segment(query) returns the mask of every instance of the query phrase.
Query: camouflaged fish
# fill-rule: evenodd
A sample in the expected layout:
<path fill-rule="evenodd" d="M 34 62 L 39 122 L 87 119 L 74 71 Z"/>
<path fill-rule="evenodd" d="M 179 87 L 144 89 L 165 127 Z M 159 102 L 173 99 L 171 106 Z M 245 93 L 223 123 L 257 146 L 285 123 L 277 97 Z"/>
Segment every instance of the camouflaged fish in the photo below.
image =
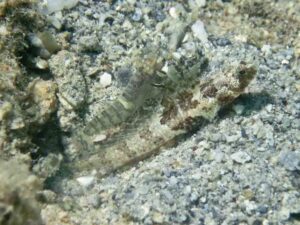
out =
<path fill-rule="evenodd" d="M 214 46 L 212 42 L 203 43 L 190 35 L 184 40 L 191 24 L 191 18 L 182 23 L 177 23 L 180 28 L 180 32 L 170 36 L 167 42 L 149 44 L 142 50 L 137 50 L 135 56 L 133 53 L 132 67 L 134 74 L 122 95 L 110 103 L 87 124 L 73 135 L 73 146 L 79 153 L 77 158 L 70 164 L 73 170 L 80 173 L 89 170 L 97 169 L 99 176 L 103 176 L 125 166 L 143 159 L 156 153 L 162 148 L 176 143 L 185 134 L 194 129 L 199 130 L 202 124 L 213 119 L 221 108 L 231 102 L 243 92 L 255 75 L 256 69 L 253 57 L 253 51 L 244 46 L 227 46 L 220 48 Z M 218 56 L 220 52 L 222 57 Z"/>
<path fill-rule="evenodd" d="M 180 69 L 171 66 L 167 74 L 160 74 L 162 68 L 158 66 L 158 71 L 153 70 L 147 79 L 140 81 L 133 82 L 129 85 L 140 82 L 140 84 L 127 91 L 104 110 L 80 131 L 75 134 L 74 146 L 81 150 L 77 160 L 72 163 L 72 169 L 79 171 L 96 168 L 100 176 L 106 175 L 122 167 L 146 158 L 157 152 L 163 147 L 176 143 L 185 134 L 193 129 L 200 129 L 202 124 L 213 119 L 221 108 L 231 102 L 243 92 L 255 75 L 257 69 L 247 57 L 236 60 L 229 58 L 219 69 L 213 69 L 207 64 L 207 60 L 199 53 L 191 65 L 186 58 Z M 142 107 L 150 98 L 157 101 L 149 104 L 152 108 L 149 112 Z M 179 80 L 190 81 L 181 83 Z"/>

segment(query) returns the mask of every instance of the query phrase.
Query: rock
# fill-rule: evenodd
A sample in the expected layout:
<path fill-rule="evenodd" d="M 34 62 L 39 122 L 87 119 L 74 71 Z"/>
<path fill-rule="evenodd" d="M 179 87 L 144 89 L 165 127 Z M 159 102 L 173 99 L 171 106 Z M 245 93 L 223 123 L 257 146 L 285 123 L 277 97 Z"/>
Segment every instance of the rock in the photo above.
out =
<path fill-rule="evenodd" d="M 206 4 L 206 0 L 195 0 L 195 4 L 196 3 L 198 7 L 204 7 Z"/>
<path fill-rule="evenodd" d="M 231 157 L 234 161 L 238 163 L 243 164 L 250 161 L 251 159 L 251 157 L 245 152 L 239 151 L 237 152 L 232 154 Z"/>
<path fill-rule="evenodd" d="M 142 204 L 144 205 L 139 205 L 141 206 L 137 207 L 133 210 L 135 215 L 135 217 L 136 217 L 141 220 L 142 220 L 148 216 L 150 211 L 150 207 L 146 204 Z"/>
<path fill-rule="evenodd" d="M 178 181 L 178 180 L 175 176 L 171 176 L 169 180 L 169 183 L 172 187 L 173 186 L 177 185 Z"/>
<path fill-rule="evenodd" d="M 43 220 L 44 223 L 50 225 L 60 224 L 63 225 L 68 225 L 71 223 L 70 220 L 70 215 L 60 207 L 59 206 L 54 204 L 49 204 L 51 205 L 48 205 L 44 208 L 43 208 L 41 213 Z"/>
<path fill-rule="evenodd" d="M 38 200 L 42 202 L 49 203 L 55 203 L 55 202 L 57 198 L 57 197 L 56 193 L 50 190 L 43 190 L 39 192 L 38 191 L 37 196 Z"/>
<path fill-rule="evenodd" d="M 300 203 L 299 199 L 300 197 L 300 193 L 296 191 L 289 191 L 291 192 L 284 193 L 284 195 L 282 201 L 283 206 L 286 211 L 288 211 L 288 214 L 299 214 L 300 212 Z"/>
<path fill-rule="evenodd" d="M 158 212 L 154 212 L 152 216 L 152 219 L 154 223 L 161 224 L 164 222 L 164 215 L 162 213 Z"/>
<path fill-rule="evenodd" d="M 37 48 L 42 48 L 44 47 L 43 44 L 42 40 L 35 34 L 30 34 L 28 37 L 28 39 L 31 45 Z"/>
<path fill-rule="evenodd" d="M 244 111 L 245 107 L 242 105 L 238 104 L 233 106 L 233 110 L 235 111 L 237 115 L 241 115 Z"/>
<path fill-rule="evenodd" d="M 21 117 L 14 119 L 12 122 L 10 128 L 11 126 L 11 130 L 16 130 L 21 129 L 25 127 L 25 124 L 22 118 Z"/>
<path fill-rule="evenodd" d="M 54 27 L 58 30 L 61 30 L 62 26 L 62 21 L 61 23 L 60 19 L 55 16 L 52 16 L 48 18 L 49 21 L 52 25 Z"/>
<path fill-rule="evenodd" d="M 143 14 L 141 9 L 140 8 L 136 8 L 134 13 L 132 17 L 132 20 L 136 22 L 139 22 L 142 18 Z"/>
<path fill-rule="evenodd" d="M 220 150 L 218 149 L 212 152 L 212 157 L 216 162 L 220 162 L 225 159 L 223 158 L 225 157 L 223 152 Z"/>
<path fill-rule="evenodd" d="M 269 45 L 263 45 L 261 49 L 261 50 L 263 53 L 263 54 L 267 56 L 271 54 L 272 52 L 271 46 Z"/>
<path fill-rule="evenodd" d="M 94 194 L 87 196 L 87 204 L 93 207 L 94 208 L 98 208 L 101 204 L 101 200 L 99 196 L 100 195 Z"/>
<path fill-rule="evenodd" d="M 195 37 L 197 37 L 201 42 L 206 43 L 208 42 L 208 36 L 206 30 L 205 30 L 203 22 L 201 20 L 197 20 L 192 26 L 191 28 L 193 33 Z"/>
<path fill-rule="evenodd" d="M 286 152 L 282 152 L 279 157 L 279 162 L 283 165 L 286 170 L 293 171 L 299 171 L 300 169 L 300 152 L 296 151 L 297 152 L 291 151 L 284 151 Z"/>
<path fill-rule="evenodd" d="M 48 120 L 50 116 L 57 108 L 57 98 L 56 96 L 57 86 L 54 82 L 49 80 L 47 81 L 40 79 L 36 79 L 38 80 L 35 80 L 29 84 L 29 89 L 34 102 L 38 105 L 39 109 L 38 113 L 39 117 L 39 123 L 43 123 Z"/>
<path fill-rule="evenodd" d="M 267 112 L 271 113 L 272 111 L 273 105 L 272 104 L 268 104 L 266 107 Z"/>
<path fill-rule="evenodd" d="M 103 49 L 101 47 L 99 38 L 94 34 L 95 35 L 90 35 L 81 37 L 79 40 L 78 46 L 80 51 L 83 52 L 99 52 Z"/>
<path fill-rule="evenodd" d="M 77 181 L 80 185 L 84 187 L 88 187 L 92 185 L 94 183 L 95 179 L 95 177 L 93 176 L 82 176 L 84 177 L 80 177 L 76 178 Z"/>
<path fill-rule="evenodd" d="M 46 50 L 52 54 L 56 53 L 57 52 L 61 49 L 61 47 L 57 42 L 54 36 L 48 31 L 43 31 L 45 32 L 40 32 L 38 35 L 39 39 L 42 41 L 43 45 L 43 46 Z"/>
<path fill-rule="evenodd" d="M 95 136 L 94 135 L 93 141 L 94 143 L 98 143 L 103 141 L 107 139 L 107 136 L 104 134 L 100 134 Z"/>
<path fill-rule="evenodd" d="M 29 172 L 25 165 L 15 160 L 11 160 L 7 161 L 0 161 L 0 210 L 0 224 L 14 224 L 18 225 L 23 224 L 38 225 L 43 223 L 40 217 L 40 206 L 35 197 L 36 191 L 40 190 L 41 185 L 38 179 Z"/>
<path fill-rule="evenodd" d="M 46 9 L 49 14 L 54 13 L 52 12 L 60 11 L 64 9 L 68 9 L 72 8 L 76 6 L 79 0 L 47 0 L 46 5 L 47 8 Z"/>
<path fill-rule="evenodd" d="M 37 163 L 33 166 L 33 170 L 36 174 L 40 175 L 38 176 L 45 179 L 53 176 L 59 170 L 61 163 L 63 159 L 62 155 L 51 153 L 44 157 L 41 157 Z"/>
<path fill-rule="evenodd" d="M 13 109 L 13 107 L 11 103 L 9 102 L 1 102 L 0 105 L 0 121 L 4 120 L 9 114 Z"/>
<path fill-rule="evenodd" d="M 198 200 L 199 202 L 199 197 L 198 193 L 194 192 L 193 192 L 190 197 L 190 201 L 193 203 L 197 203 Z M 206 201 L 207 200 L 203 201 L 206 202 Z"/>
<path fill-rule="evenodd" d="M 112 81 L 112 75 L 106 72 L 104 73 L 100 76 L 100 82 L 101 86 L 105 88 L 111 85 Z"/>
<path fill-rule="evenodd" d="M 259 212 L 261 214 L 266 214 L 268 212 L 269 208 L 267 205 L 261 205 L 257 207 L 257 212 Z"/>
<path fill-rule="evenodd" d="M 38 58 L 36 61 L 36 62 L 35 66 L 39 69 L 44 70 L 48 69 L 49 66 L 47 61 L 43 59 Z"/>
<path fill-rule="evenodd" d="M 240 135 L 230 135 L 232 136 L 226 135 L 225 138 L 226 136 L 226 141 L 229 143 L 233 143 L 238 141 L 240 137 Z"/>
<path fill-rule="evenodd" d="M 232 44 L 230 40 L 225 38 L 218 38 L 215 42 L 218 46 L 222 46 L 223 47 L 229 45 L 231 45 Z"/>
<path fill-rule="evenodd" d="M 245 200 L 244 202 L 245 210 L 248 215 L 250 215 L 254 214 L 257 208 L 257 206 L 254 201 Z"/>
<path fill-rule="evenodd" d="M 169 10 L 169 14 L 172 18 L 177 19 L 179 15 L 178 16 L 178 12 L 176 8 L 177 7 L 171 7 Z"/>

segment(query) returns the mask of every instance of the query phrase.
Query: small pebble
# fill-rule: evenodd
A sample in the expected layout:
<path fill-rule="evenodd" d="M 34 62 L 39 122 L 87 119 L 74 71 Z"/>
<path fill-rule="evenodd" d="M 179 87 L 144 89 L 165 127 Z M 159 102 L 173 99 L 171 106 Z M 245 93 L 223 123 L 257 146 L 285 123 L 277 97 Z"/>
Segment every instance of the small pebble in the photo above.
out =
<path fill-rule="evenodd" d="M 224 47 L 225 46 L 233 44 L 231 42 L 231 41 L 225 38 L 219 38 L 214 42 L 219 46 Z"/>
<path fill-rule="evenodd" d="M 177 11 L 175 7 L 171 7 L 169 10 L 169 12 L 170 16 L 174 18 L 175 19 L 179 17 L 177 16 L 179 16 Z"/>
<path fill-rule="evenodd" d="M 175 176 L 171 176 L 169 182 L 171 186 L 173 186 L 177 184 L 178 182 L 178 180 Z"/>
<path fill-rule="evenodd" d="M 290 64 L 289 63 L 289 61 L 285 59 L 281 61 L 281 64 L 286 65 Z"/>
<path fill-rule="evenodd" d="M 238 163 L 243 164 L 250 161 L 251 159 L 251 158 L 247 153 L 240 151 L 239 152 L 233 153 L 231 156 L 232 160 L 233 160 Z"/>
<path fill-rule="evenodd" d="M 101 200 L 97 194 L 91 194 L 93 195 L 89 195 L 87 198 L 87 203 L 93 207 L 94 208 L 98 208 L 100 205 L 101 204 Z"/>
<path fill-rule="evenodd" d="M 112 81 L 112 75 L 106 72 L 102 74 L 100 78 L 100 82 L 101 86 L 105 88 L 111 85 Z"/>
<path fill-rule="evenodd" d="M 104 134 L 98 134 L 100 135 L 96 135 L 93 140 L 94 143 L 98 143 L 103 141 L 108 137 Z"/>
<path fill-rule="evenodd" d="M 237 115 L 241 115 L 244 111 L 245 107 L 243 105 L 239 104 L 233 106 L 233 110 L 235 111 Z"/>
<path fill-rule="evenodd" d="M 264 54 L 265 55 L 270 55 L 272 53 L 271 46 L 269 45 L 263 45 L 261 49 L 261 50 Z"/>
<path fill-rule="evenodd" d="M 140 8 L 136 8 L 135 11 L 135 12 L 132 17 L 132 20 L 136 22 L 139 22 L 142 18 L 142 14 L 143 16 L 142 11 Z"/>
<path fill-rule="evenodd" d="M 88 187 L 92 185 L 94 183 L 95 177 L 91 176 L 82 176 L 84 177 L 79 177 L 76 179 L 79 184 L 84 187 Z"/>
<path fill-rule="evenodd" d="M 36 67 L 39 69 L 46 70 L 44 69 L 48 69 L 49 66 L 47 61 L 42 59 L 38 59 L 36 63 Z"/>
<path fill-rule="evenodd" d="M 153 222 L 158 223 L 156 224 L 160 224 L 164 222 L 164 215 L 162 213 L 158 212 L 154 212 L 152 218 Z"/>
<path fill-rule="evenodd" d="M 208 41 L 208 35 L 204 27 L 204 25 L 202 21 L 201 20 L 197 20 L 192 26 L 191 28 L 194 35 L 196 37 L 201 41 L 204 43 L 207 43 Z"/>
<path fill-rule="evenodd" d="M 43 48 L 43 44 L 41 39 L 35 34 L 30 34 L 28 37 L 30 44 L 35 47 L 39 48 Z"/>
<path fill-rule="evenodd" d="M 283 165 L 286 170 L 293 171 L 300 171 L 300 152 L 286 151 L 287 152 L 282 152 L 280 155 L 279 162 Z"/>

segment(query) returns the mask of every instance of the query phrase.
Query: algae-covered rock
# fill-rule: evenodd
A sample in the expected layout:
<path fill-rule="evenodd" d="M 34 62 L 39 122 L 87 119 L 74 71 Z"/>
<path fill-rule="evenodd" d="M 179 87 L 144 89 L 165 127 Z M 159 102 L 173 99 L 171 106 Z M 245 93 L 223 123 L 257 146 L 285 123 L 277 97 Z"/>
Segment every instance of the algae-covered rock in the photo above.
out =
<path fill-rule="evenodd" d="M 36 191 L 40 189 L 40 184 L 36 176 L 31 175 L 25 165 L 13 160 L 6 162 L 0 160 L 0 224 L 3 225 L 38 225 L 42 224 L 40 216 L 40 207 L 38 203 L 35 198 Z"/>
<path fill-rule="evenodd" d="M 16 158 L 25 163 L 29 166 L 34 164 L 32 160 L 38 159 L 47 155 L 50 150 L 38 139 L 43 138 L 49 139 L 41 135 L 47 124 L 53 117 L 57 109 L 57 86 L 49 73 L 47 66 L 48 62 L 44 59 L 41 59 L 40 53 L 46 48 L 44 42 L 36 38 L 39 33 L 43 33 L 47 29 L 46 20 L 37 10 L 35 1 L 29 0 L 16 1 L 10 0 L 0 2 L 0 104 L 0 159 L 5 159 Z M 49 34 L 45 39 L 50 36 L 53 44 L 55 42 L 54 38 Z M 43 69 L 43 75 L 38 74 Z M 38 41 L 41 42 L 40 46 Z"/>
<path fill-rule="evenodd" d="M 0 17 L 5 15 L 7 11 L 8 11 L 14 8 L 26 5 L 29 5 L 37 1 L 33 0 L 2 0 L 0 3 Z"/>
<path fill-rule="evenodd" d="M 36 117 L 37 115 L 37 120 L 42 124 L 49 119 L 52 113 L 56 111 L 57 105 L 57 101 L 56 94 L 57 86 L 54 82 L 49 80 L 47 81 L 40 79 L 38 79 L 33 81 L 33 82 L 29 84 L 30 92 L 31 95 L 34 103 L 36 103 L 37 109 L 36 113 L 37 111 Z"/>

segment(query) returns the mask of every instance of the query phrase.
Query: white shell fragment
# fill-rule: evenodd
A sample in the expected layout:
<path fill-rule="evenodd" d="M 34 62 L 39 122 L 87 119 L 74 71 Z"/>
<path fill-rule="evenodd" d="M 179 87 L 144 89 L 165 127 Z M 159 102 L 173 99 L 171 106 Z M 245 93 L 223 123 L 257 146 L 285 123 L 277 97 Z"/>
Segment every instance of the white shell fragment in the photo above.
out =
<path fill-rule="evenodd" d="M 208 36 L 206 30 L 205 30 L 203 22 L 201 20 L 197 20 L 192 26 L 192 31 L 195 37 L 196 37 L 201 41 L 204 43 L 208 42 Z"/>
<path fill-rule="evenodd" d="M 84 187 L 88 187 L 94 183 L 95 177 L 91 176 L 81 176 L 83 177 L 79 177 L 76 179 L 79 184 Z"/>
<path fill-rule="evenodd" d="M 101 86 L 105 88 L 111 85 L 112 81 L 112 75 L 106 72 L 102 74 L 100 78 L 100 82 Z"/>

